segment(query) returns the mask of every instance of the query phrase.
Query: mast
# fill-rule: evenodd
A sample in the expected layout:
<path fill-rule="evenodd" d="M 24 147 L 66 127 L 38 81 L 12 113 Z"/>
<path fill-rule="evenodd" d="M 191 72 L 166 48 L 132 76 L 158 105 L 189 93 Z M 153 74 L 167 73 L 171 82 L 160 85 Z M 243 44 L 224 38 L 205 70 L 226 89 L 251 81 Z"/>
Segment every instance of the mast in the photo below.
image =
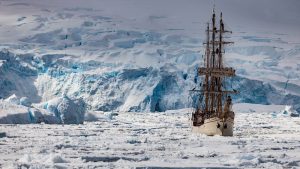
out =
<path fill-rule="evenodd" d="M 222 35 L 224 26 L 222 18 L 222 11 L 220 15 L 219 32 L 219 48 L 217 49 L 218 59 L 218 67 L 219 69 L 223 68 L 222 61 Z M 217 97 L 217 110 L 219 116 L 223 111 L 222 108 L 222 97 L 223 95 L 221 91 L 222 83 L 222 77 L 219 77 L 217 78 L 218 82 L 218 91 L 219 93 Z"/>
<path fill-rule="evenodd" d="M 222 18 L 222 13 L 221 11 L 220 18 L 220 26 L 219 31 L 220 29 L 219 34 L 219 42 L 222 42 L 222 34 L 224 30 L 224 26 Z M 223 67 L 222 66 L 222 43 L 219 43 L 219 54 L 218 52 L 219 56 L 219 68 Z"/>
<path fill-rule="evenodd" d="M 215 66 L 215 29 L 216 31 L 215 22 L 215 9 L 213 9 L 212 22 L 212 66 L 210 67 L 214 68 Z M 215 101 L 214 103 L 215 98 L 215 94 L 212 92 L 211 92 L 210 101 L 210 114 L 213 113 L 214 109 L 214 107 Z M 213 91 L 215 90 L 215 78 L 211 76 L 210 78 L 211 82 L 210 87 L 211 85 L 210 91 Z"/>
<path fill-rule="evenodd" d="M 209 23 L 207 23 L 207 38 L 206 53 L 205 53 L 207 58 L 206 60 L 207 62 L 206 67 L 209 68 L 210 66 L 210 47 L 209 43 L 210 39 L 210 34 Z M 205 84 L 204 86 L 206 91 L 209 91 L 209 83 L 208 85 L 209 76 L 207 75 L 205 75 Z M 205 112 L 209 111 L 208 110 L 208 94 L 210 93 L 205 93 Z"/>

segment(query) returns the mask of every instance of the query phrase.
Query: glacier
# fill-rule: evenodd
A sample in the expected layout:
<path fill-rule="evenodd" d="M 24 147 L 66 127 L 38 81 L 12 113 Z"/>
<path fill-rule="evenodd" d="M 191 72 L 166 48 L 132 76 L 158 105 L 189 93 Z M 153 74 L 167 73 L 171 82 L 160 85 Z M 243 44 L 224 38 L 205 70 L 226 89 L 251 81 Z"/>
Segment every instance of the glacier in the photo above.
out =
<path fill-rule="evenodd" d="M 190 102 L 196 99 L 196 96 L 191 96 L 190 90 L 201 83 L 201 79 L 196 75 L 197 69 L 196 65 L 182 69 L 175 64 L 167 63 L 160 67 L 148 67 L 130 68 L 126 66 L 95 61 L 79 62 L 68 60 L 66 62 L 62 55 L 44 55 L 40 57 L 34 56 L 33 54 L 23 55 L 14 54 L 6 51 L 1 51 L 0 58 L 2 59 L 1 72 L 1 98 L 7 98 L 11 95 L 17 95 L 24 98 L 18 101 L 22 105 L 30 103 L 51 102 L 51 99 L 67 96 L 72 98 L 81 99 L 89 110 L 104 111 L 133 111 L 137 112 L 141 111 L 160 112 L 168 110 L 185 108 L 191 106 Z M 240 94 L 233 96 L 235 102 L 245 103 L 293 105 L 295 109 L 299 110 L 300 106 L 298 101 L 300 97 L 297 93 L 288 93 L 272 83 L 274 82 L 266 82 L 245 77 L 243 74 L 228 80 L 227 87 L 240 91 Z M 185 57 L 187 62 L 197 63 L 197 57 L 193 57 L 192 62 L 188 52 L 187 56 L 180 54 L 181 64 Z"/>

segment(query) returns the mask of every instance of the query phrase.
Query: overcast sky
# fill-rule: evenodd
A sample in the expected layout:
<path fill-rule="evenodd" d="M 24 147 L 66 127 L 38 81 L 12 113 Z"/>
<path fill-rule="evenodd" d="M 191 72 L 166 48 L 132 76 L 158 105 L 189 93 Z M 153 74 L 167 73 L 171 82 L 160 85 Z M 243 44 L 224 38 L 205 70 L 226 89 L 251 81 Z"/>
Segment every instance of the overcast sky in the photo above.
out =
<path fill-rule="evenodd" d="M 124 18 L 124 20 L 135 20 L 135 27 L 141 27 L 163 29 L 172 27 L 177 28 L 192 28 L 197 29 L 201 27 L 209 20 L 214 2 L 214 0 L 11 0 L 4 3 L 26 3 L 31 4 L 35 7 L 54 9 L 78 7 L 83 7 L 97 9 L 101 9 L 103 14 Z M 240 26 L 245 28 L 254 29 L 259 29 L 262 31 L 267 31 L 271 29 L 278 30 L 282 33 L 291 31 L 300 32 L 300 0 L 215 0 L 216 7 L 217 11 L 223 11 L 226 23 L 233 29 L 235 29 Z M 20 13 L 24 10 L 17 7 L 14 9 L 9 9 L 10 14 L 16 14 Z M 162 19 L 156 22 L 151 20 L 151 15 L 153 20 L 158 17 L 165 17 L 165 20 Z M 27 11 L 27 14 L 30 15 L 30 11 Z M 1 0 L 1 4 L 5 1 Z M 199 21 L 199 24 L 194 24 Z M 145 21 L 150 18 L 150 20 Z"/>

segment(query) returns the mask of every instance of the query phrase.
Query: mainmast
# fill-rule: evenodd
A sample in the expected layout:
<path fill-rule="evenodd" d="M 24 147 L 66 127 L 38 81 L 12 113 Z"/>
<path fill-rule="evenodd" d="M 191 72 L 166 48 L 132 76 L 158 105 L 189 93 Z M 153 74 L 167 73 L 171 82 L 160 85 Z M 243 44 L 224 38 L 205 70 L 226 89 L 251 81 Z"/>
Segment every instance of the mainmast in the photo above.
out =
<path fill-rule="evenodd" d="M 220 42 L 224 41 L 222 39 L 223 30 L 224 26 L 222 18 L 222 11 L 220 15 L 219 32 L 219 47 L 216 52 L 217 52 L 218 56 L 218 67 L 219 69 L 223 68 L 222 61 L 222 45 L 224 45 Z M 216 79 L 218 83 L 216 84 L 218 84 L 217 89 L 219 93 L 217 97 L 217 111 L 219 114 L 223 112 L 222 105 L 222 99 L 223 93 L 221 91 L 222 83 L 222 79 L 223 81 L 222 77 L 217 77 L 217 79 Z"/>
<path fill-rule="evenodd" d="M 213 9 L 212 24 L 212 43 L 213 41 L 212 46 L 212 67 L 214 70 L 215 66 L 215 33 L 216 29 L 215 24 L 215 9 Z M 210 114 L 214 112 L 215 100 L 214 102 L 215 98 L 215 93 L 211 92 L 210 95 L 211 93 L 210 102 L 210 112 L 211 112 Z M 214 77 L 210 77 L 211 85 L 210 83 L 211 87 L 210 91 L 215 91 L 215 86 L 216 82 Z"/>

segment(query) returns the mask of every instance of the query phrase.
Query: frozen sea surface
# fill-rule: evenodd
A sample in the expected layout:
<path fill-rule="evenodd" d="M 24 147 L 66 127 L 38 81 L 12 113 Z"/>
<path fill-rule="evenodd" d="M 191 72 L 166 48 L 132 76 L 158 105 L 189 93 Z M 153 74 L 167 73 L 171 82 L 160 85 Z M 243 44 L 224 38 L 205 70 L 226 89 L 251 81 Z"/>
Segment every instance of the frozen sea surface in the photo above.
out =
<path fill-rule="evenodd" d="M 51 125 L 41 124 L 19 125 L 0 125 L 0 168 L 120 168 L 137 168 L 141 167 L 158 168 L 185 168 L 202 167 L 215 168 L 296 168 L 300 166 L 300 118 L 294 118 L 279 112 L 285 106 L 271 106 L 240 104 L 235 107 L 236 115 L 234 137 L 223 137 L 219 136 L 209 137 L 203 135 L 191 133 L 189 122 L 190 109 L 185 109 L 160 113 L 108 113 L 96 112 L 95 121 L 86 122 L 81 125 Z"/>

